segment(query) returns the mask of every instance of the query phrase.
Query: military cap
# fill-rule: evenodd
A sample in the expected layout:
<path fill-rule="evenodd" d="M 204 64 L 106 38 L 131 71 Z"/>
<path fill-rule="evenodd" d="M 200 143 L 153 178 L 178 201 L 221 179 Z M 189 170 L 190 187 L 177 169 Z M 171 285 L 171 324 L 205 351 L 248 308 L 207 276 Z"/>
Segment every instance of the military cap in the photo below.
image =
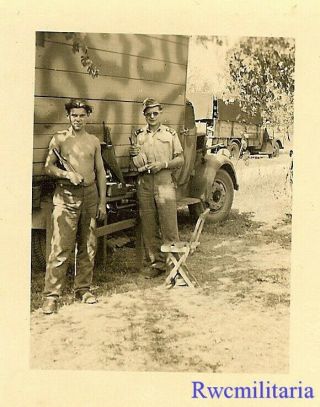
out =
<path fill-rule="evenodd" d="M 88 114 L 92 113 L 93 109 L 91 105 L 89 105 L 87 101 L 84 99 L 71 98 L 65 105 L 65 108 L 68 113 L 70 113 L 70 110 L 74 108 L 84 108 Z"/>
<path fill-rule="evenodd" d="M 144 113 L 146 109 L 156 107 L 160 107 L 158 108 L 162 109 L 162 105 L 159 102 L 152 98 L 146 98 L 143 102 L 143 113 Z"/>

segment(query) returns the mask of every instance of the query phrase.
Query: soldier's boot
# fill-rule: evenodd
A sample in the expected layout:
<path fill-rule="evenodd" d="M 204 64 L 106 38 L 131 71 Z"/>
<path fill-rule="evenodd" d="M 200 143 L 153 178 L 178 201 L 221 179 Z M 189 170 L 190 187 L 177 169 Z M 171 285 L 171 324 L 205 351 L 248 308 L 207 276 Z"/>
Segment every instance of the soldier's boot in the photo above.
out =
<path fill-rule="evenodd" d="M 51 314 L 57 312 L 58 308 L 58 297 L 54 296 L 50 296 L 46 298 L 43 304 L 42 311 L 45 314 Z"/>

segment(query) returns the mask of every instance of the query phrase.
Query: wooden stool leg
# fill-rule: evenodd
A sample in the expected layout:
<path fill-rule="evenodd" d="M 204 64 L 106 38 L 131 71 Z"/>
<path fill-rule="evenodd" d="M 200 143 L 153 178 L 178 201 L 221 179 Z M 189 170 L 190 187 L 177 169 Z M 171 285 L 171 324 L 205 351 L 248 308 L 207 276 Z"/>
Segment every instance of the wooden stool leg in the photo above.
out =
<path fill-rule="evenodd" d="M 169 265 L 170 263 L 174 266 L 166 279 L 165 284 L 173 286 L 173 281 L 178 273 L 179 273 L 189 287 L 195 288 L 195 285 L 192 280 L 194 280 L 196 284 L 198 284 L 196 280 L 189 271 L 186 262 L 187 256 L 188 258 L 189 251 L 185 251 L 181 256 L 181 253 L 168 253 L 168 261 Z"/>
<path fill-rule="evenodd" d="M 189 287 L 195 288 L 195 284 L 192 281 L 193 278 L 196 281 L 194 277 L 192 276 L 187 267 L 186 264 L 183 264 L 179 269 L 179 273 L 182 277 Z"/>
<path fill-rule="evenodd" d="M 172 280 L 174 279 L 178 272 L 179 264 L 179 260 L 175 257 L 173 253 L 168 253 L 167 262 L 167 263 L 170 267 L 171 264 L 173 266 L 168 275 L 165 281 L 165 285 L 169 285 L 172 284 Z"/>
<path fill-rule="evenodd" d="M 186 283 L 189 287 L 195 288 L 194 284 L 191 281 L 186 274 L 184 270 L 180 269 L 179 268 L 179 273 L 182 277 Z"/>

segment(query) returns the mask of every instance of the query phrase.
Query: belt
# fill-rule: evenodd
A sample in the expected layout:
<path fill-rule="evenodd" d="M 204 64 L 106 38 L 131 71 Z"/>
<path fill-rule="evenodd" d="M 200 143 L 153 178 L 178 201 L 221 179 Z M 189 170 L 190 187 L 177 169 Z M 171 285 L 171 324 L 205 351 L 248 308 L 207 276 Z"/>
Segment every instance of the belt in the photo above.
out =
<path fill-rule="evenodd" d="M 83 183 L 79 184 L 80 185 L 75 185 L 70 182 L 57 182 L 57 186 L 58 185 L 62 187 L 68 187 L 68 188 L 70 187 L 75 188 L 88 187 L 93 185 L 97 182 L 95 181 L 92 182 L 87 184 Z"/>
<path fill-rule="evenodd" d="M 152 173 L 151 170 L 147 171 L 148 170 L 140 171 L 138 174 L 138 176 L 142 176 L 153 175 L 153 176 L 166 173 L 168 174 L 168 173 L 172 174 L 172 171 L 173 170 L 164 168 L 160 170 L 160 171 L 156 173 Z"/>

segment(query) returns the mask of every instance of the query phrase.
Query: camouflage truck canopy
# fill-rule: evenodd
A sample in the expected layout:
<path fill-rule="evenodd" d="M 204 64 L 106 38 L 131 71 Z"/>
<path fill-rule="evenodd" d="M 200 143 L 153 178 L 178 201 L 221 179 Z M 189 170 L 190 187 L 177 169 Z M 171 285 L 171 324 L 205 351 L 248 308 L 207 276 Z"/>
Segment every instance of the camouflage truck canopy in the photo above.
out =
<path fill-rule="evenodd" d="M 117 34 L 96 33 L 83 34 L 91 58 L 99 70 L 99 76 L 94 79 L 90 76 L 80 62 L 81 52 L 73 52 L 73 45 L 66 33 L 52 32 L 38 32 L 35 60 L 34 140 L 33 147 L 33 181 L 41 180 L 44 176 L 44 163 L 50 139 L 57 131 L 66 129 L 69 125 L 64 106 L 68 98 L 83 98 L 88 100 L 93 109 L 87 128 L 90 133 L 94 134 L 102 140 L 102 122 L 104 121 L 109 128 L 118 163 L 123 173 L 129 170 L 129 137 L 135 129 L 146 124 L 142 113 L 142 101 L 148 97 L 156 97 L 164 106 L 163 122 L 179 132 L 184 124 L 186 80 L 189 38 L 184 36 L 168 35 Z"/>

